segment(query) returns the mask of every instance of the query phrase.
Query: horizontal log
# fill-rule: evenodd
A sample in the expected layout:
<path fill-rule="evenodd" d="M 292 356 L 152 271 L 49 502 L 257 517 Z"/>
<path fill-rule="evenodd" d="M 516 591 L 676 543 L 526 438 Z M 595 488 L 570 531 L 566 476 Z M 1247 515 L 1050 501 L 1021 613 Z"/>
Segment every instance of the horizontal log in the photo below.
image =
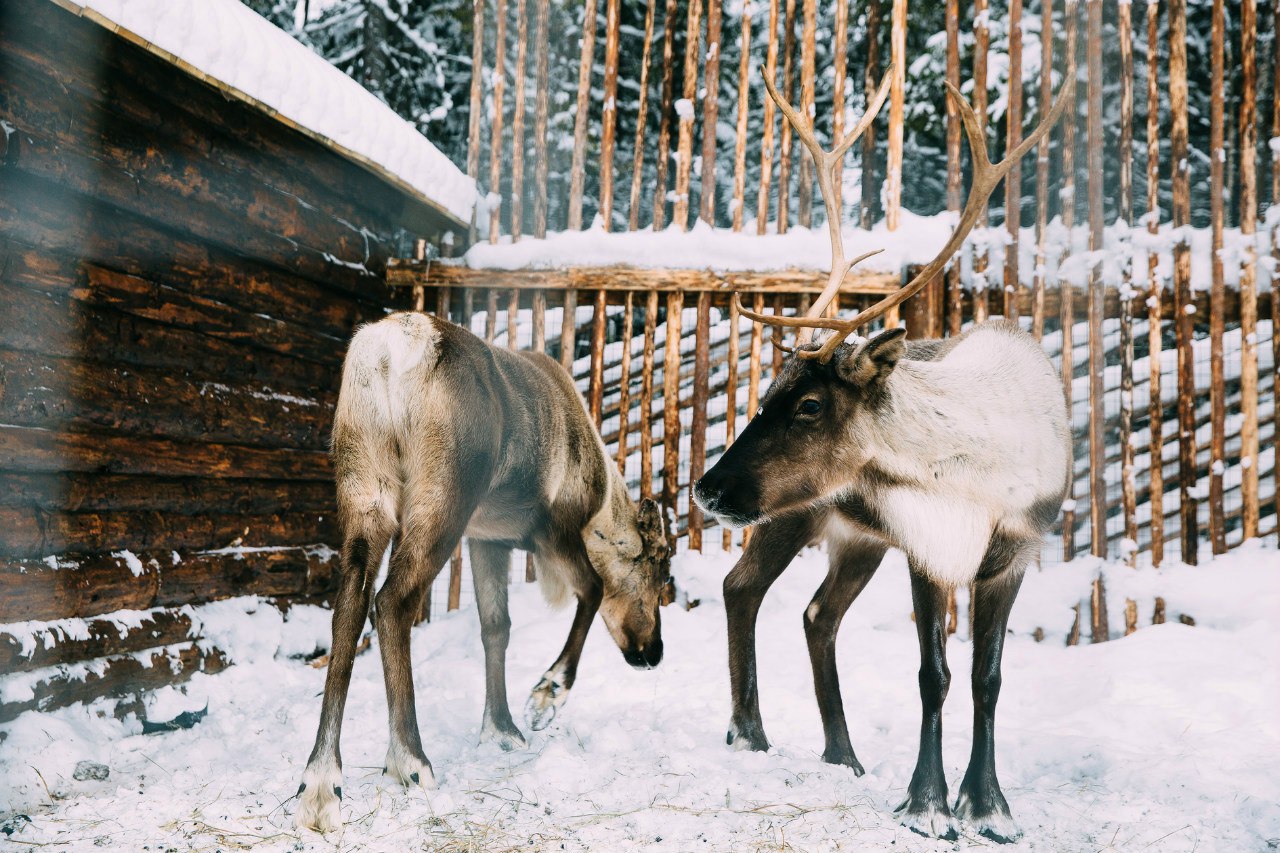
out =
<path fill-rule="evenodd" d="M 195 642 L 178 646 L 163 647 L 147 652 L 113 657 L 98 661 L 92 670 L 70 671 L 51 670 L 49 677 L 32 684 L 32 698 L 20 701 L 0 702 L 0 723 L 8 721 L 29 710 L 47 711 L 81 702 L 87 702 L 107 696 L 121 696 L 183 682 L 198 672 L 215 673 L 225 669 L 228 661 L 217 649 L 202 650 Z"/>
<path fill-rule="evenodd" d="M 0 630 L 0 673 L 26 672 L 47 667 L 142 651 L 194 639 L 193 622 L 189 614 L 179 609 L 155 609 L 139 613 L 131 611 L 112 617 L 84 620 L 81 632 L 69 636 L 56 622 L 47 623 L 47 630 L 37 630 L 29 637 L 26 631 Z"/>
<path fill-rule="evenodd" d="M 344 314 L 323 323 L 327 331 L 308 327 L 306 318 L 314 311 L 323 316 L 336 295 L 319 285 L 298 292 L 288 301 L 272 300 L 269 293 L 254 296 L 255 291 L 270 290 L 270 280 L 249 287 L 237 270 L 254 270 L 253 262 L 157 228 L 154 224 L 69 192 L 52 183 L 0 168 L 0 237 L 36 251 L 82 261 L 86 270 L 97 269 L 148 284 L 128 286 L 118 295 L 109 286 L 101 296 L 84 282 L 72 294 L 95 304 L 115 304 L 134 313 L 245 342 L 253 346 L 326 363 L 341 358 L 352 324 L 383 315 L 382 302 L 349 303 Z M 372 300 L 383 288 L 374 281 L 366 288 Z"/>
<path fill-rule="evenodd" d="M 316 400 L 279 393 L 267 386 L 236 384 L 190 379 L 172 371 L 129 366 L 121 367 L 28 353 L 0 350 L 0 423 L 68 431 L 102 428 L 118 432 L 200 441 L 223 441 L 251 444 L 261 447 L 283 447 L 326 450 L 336 399 L 332 393 Z"/>
<path fill-rule="evenodd" d="M 242 540 L 268 543 L 278 546 L 301 545 L 318 541 L 333 541 L 337 539 L 335 514 L 274 513 L 261 515 L 229 514 L 225 512 L 198 514 L 144 510 L 137 511 L 49 512 L 32 507 L 0 507 L 0 556 L 35 557 L 69 551 L 96 552 L 124 549 L 139 550 L 180 550 L 218 548 Z"/>
<path fill-rule="evenodd" d="M 703 269 L 655 269 L 624 266 L 592 267 L 573 267 L 551 270 L 508 270 L 478 269 L 437 261 L 429 265 L 412 259 L 391 259 L 387 266 L 387 283 L 393 287 L 432 286 L 511 289 L 540 289 L 553 291 L 566 289 L 624 291 L 728 291 L 778 293 L 820 293 L 828 275 L 822 271 L 784 270 L 768 272 L 727 271 L 721 272 Z M 902 284 L 900 275 L 892 273 L 855 273 L 847 278 L 841 294 L 862 294 L 883 295 L 894 291 Z"/>
<path fill-rule="evenodd" d="M 243 595 L 278 596 L 313 596 L 329 591 L 338 566 L 335 554 L 326 546 L 234 548 L 176 554 L 171 551 L 143 551 L 127 555 L 100 554 L 82 555 L 66 554 L 41 560 L 0 559 L 0 623 L 96 616 L 118 610 L 144 610 L 205 602 Z"/>
<path fill-rule="evenodd" d="M 329 481 L 228 479 L 195 477 L 177 478 L 59 471 L 33 474 L 6 473 L 0 477 L 0 507 L 25 507 L 47 513 L 59 511 L 73 512 L 146 511 L 174 514 L 264 515 L 270 513 L 334 514 L 336 505 L 334 485 Z"/>
<path fill-rule="evenodd" d="M 276 391 L 298 396 L 330 394 L 338 387 L 339 362 L 320 363 L 258 348 L 251 342 L 226 339 L 144 317 L 137 316 L 107 305 L 93 305 L 71 297 L 74 279 L 53 291 L 37 290 L 31 278 L 15 273 L 14 264 L 6 265 L 4 242 L 0 239 L 0 316 L 19 318 L 4 327 L 2 345 L 11 349 L 127 366 L 150 367 L 221 382 L 257 382 Z"/>
<path fill-rule="evenodd" d="M 96 433 L 66 433 L 0 424 L 0 477 L 9 472 L 28 473 L 65 471 L 155 475 L 172 477 L 201 476 L 254 479 L 301 479 L 331 481 L 331 474 L 327 454 L 317 450 L 273 449 L 221 443 L 200 443 L 157 438 Z"/>

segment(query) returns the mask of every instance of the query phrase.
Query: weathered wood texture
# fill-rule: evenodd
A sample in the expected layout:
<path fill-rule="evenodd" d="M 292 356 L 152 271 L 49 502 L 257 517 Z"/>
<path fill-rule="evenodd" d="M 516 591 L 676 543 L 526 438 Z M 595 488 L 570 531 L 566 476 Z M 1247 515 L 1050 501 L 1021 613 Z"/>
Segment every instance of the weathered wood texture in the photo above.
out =
<path fill-rule="evenodd" d="M 344 350 L 353 326 L 410 303 L 410 293 L 385 287 L 386 259 L 408 254 L 416 239 L 466 241 L 466 226 L 333 150 L 96 25 L 45 1 L 14 0 L 0 17 L 0 119 L 12 133 L 0 169 L 0 623 L 96 616 L 116 610 L 172 607 L 247 594 L 316 600 L 331 589 L 338 537 L 327 446 Z M 156 621 L 152 637 L 72 644 L 25 661 L 24 668 L 102 658 L 95 677 L 41 681 L 32 708 L 150 686 L 223 663 L 219 656 L 171 644 L 189 641 L 177 617 Z M 155 653 L 169 662 L 146 669 L 133 655 L 164 645 Z M 0 637 L 0 671 L 12 671 L 11 656 Z"/>

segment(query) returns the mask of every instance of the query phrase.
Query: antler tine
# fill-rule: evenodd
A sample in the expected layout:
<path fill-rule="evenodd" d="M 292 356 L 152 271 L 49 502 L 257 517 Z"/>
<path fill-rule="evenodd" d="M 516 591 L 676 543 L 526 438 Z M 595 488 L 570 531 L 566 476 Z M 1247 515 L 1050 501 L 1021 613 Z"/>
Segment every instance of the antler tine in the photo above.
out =
<path fill-rule="evenodd" d="M 848 320 L 837 321 L 838 325 L 822 326 L 844 333 L 830 336 L 820 349 L 797 352 L 800 357 L 828 361 L 846 335 L 876 319 L 914 295 L 940 271 L 959 249 L 977 221 L 981 207 L 1015 163 L 1036 145 L 1060 119 L 1071 99 L 1073 90 L 1071 82 L 1060 92 L 1051 109 L 1031 134 L 1002 160 L 993 164 L 989 158 L 983 133 L 970 104 L 957 89 L 948 82 L 947 91 L 956 103 L 969 140 L 973 164 L 973 175 L 969 195 L 957 226 L 941 251 L 905 286 Z"/>
<path fill-rule="evenodd" d="M 832 156 L 839 162 L 852 146 L 864 133 L 877 116 L 888 96 L 891 87 L 894 68 L 891 64 L 884 75 L 876 93 L 863 115 L 850 132 L 843 138 L 832 152 Z"/>

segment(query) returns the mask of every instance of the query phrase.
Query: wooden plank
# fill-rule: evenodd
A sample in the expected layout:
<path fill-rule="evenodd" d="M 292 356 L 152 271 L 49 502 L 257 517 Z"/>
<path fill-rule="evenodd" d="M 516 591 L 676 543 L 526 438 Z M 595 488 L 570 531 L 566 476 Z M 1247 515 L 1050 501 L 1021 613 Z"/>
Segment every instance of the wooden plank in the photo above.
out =
<path fill-rule="evenodd" d="M 634 231 L 639 229 L 640 195 L 644 171 L 645 139 L 647 124 L 650 56 L 657 0 L 647 0 L 647 5 L 642 50 L 636 128 L 632 162 L 632 177 L 630 191 L 628 214 L 628 229 Z"/>
<path fill-rule="evenodd" d="M 678 117 L 678 137 L 675 188 L 675 199 L 673 203 L 673 221 L 682 231 L 688 229 L 690 183 L 695 112 L 693 105 L 697 96 L 700 49 L 702 0 L 689 0 L 686 23 L 685 50 L 683 70 L 683 100 L 688 106 Z"/>
<path fill-rule="evenodd" d="M 601 425 L 601 412 L 604 388 L 603 373 L 604 352 L 606 341 L 607 300 L 608 292 L 603 289 L 596 291 L 594 302 L 590 352 L 589 411 L 598 430 Z"/>
<path fill-rule="evenodd" d="M 1241 439 L 1243 524 L 1241 533 L 1246 540 L 1259 536 L 1259 447 L 1258 424 L 1259 410 L 1256 298 L 1257 284 L 1255 233 L 1257 229 L 1257 48 L 1257 19 L 1256 0 L 1241 0 L 1240 11 L 1241 50 L 1240 57 L 1243 74 L 1239 120 L 1239 227 L 1245 246 L 1240 275 L 1242 352 L 1241 357 Z"/>
<path fill-rule="evenodd" d="M 497 303 L 498 290 L 495 288 L 489 288 L 486 293 L 485 340 L 488 343 L 493 344 L 496 338 L 498 302 Z"/>
<path fill-rule="evenodd" d="M 175 476 L 215 476 L 242 479 L 291 478 L 330 481 L 331 473 L 326 452 L 312 450 L 274 449 L 219 443 L 196 443 L 156 437 L 143 437 L 96 433 L 57 433 L 39 429 L 0 425 L 0 471 L 36 473 L 62 471 Z"/>
<path fill-rule="evenodd" d="M 1209 323 L 1210 331 L 1210 364 L 1211 436 L 1209 490 L 1209 536 L 1213 554 L 1220 554 L 1226 551 L 1223 496 L 1223 473 L 1225 469 L 1225 406 L 1223 337 L 1225 329 L 1223 310 L 1225 287 L 1222 251 L 1224 220 L 1224 119 L 1223 96 L 1225 8 L 1224 0 L 1213 0 L 1211 34 L 1210 127 L 1209 159 L 1210 167 L 1211 278 Z"/>
<path fill-rule="evenodd" d="M 570 185 L 568 205 L 568 230 L 582 230 L 583 185 L 585 174 L 586 141 L 588 126 L 588 111 L 597 19 L 597 0 L 584 0 L 576 108 L 574 124 L 574 145 L 570 175 Z"/>
<path fill-rule="evenodd" d="M 534 186 L 542 188 L 548 187 L 548 150 L 547 146 L 549 101 L 549 12 L 550 0 L 536 0 L 536 42 L 537 46 L 534 145 L 535 166 L 534 173 Z M 547 227 L 547 192 L 534 192 L 533 197 L 533 237 L 545 238 Z"/>
<path fill-rule="evenodd" d="M 700 218 L 714 227 L 716 218 L 716 193 L 717 183 L 716 166 L 720 79 L 720 65 L 722 30 L 722 0 L 708 0 L 706 27 L 707 31 L 703 88 L 704 92 L 702 115 L 702 153 L 700 189 Z"/>
<path fill-rule="evenodd" d="M 5 623 L 97 616 L 119 610 L 144 610 L 210 601 L 241 595 L 286 596 L 328 592 L 338 567 L 331 551 L 322 546 L 308 547 L 272 547 L 264 549 L 229 549 L 180 553 L 175 563 L 173 550 L 137 551 L 131 561 L 121 554 L 65 554 L 42 560 L 0 559 L 0 622 Z"/>
<path fill-rule="evenodd" d="M 652 421 L 652 410 L 655 352 L 656 325 L 659 308 L 659 297 L 657 291 L 650 290 L 646 297 L 643 339 L 639 430 L 640 428 L 640 492 L 642 498 L 653 498 L 652 450 L 653 446 Z"/>
<path fill-rule="evenodd" d="M 890 91 L 890 106 L 888 126 L 888 149 L 886 171 L 885 202 L 886 206 L 885 217 L 886 228 L 890 231 L 896 231 L 900 218 L 902 187 L 905 76 L 907 63 L 906 44 L 907 0 L 893 0 L 891 15 L 890 38 L 890 55 L 894 70 Z"/>
<path fill-rule="evenodd" d="M 770 204 L 770 188 L 775 154 L 774 141 L 776 118 L 775 114 L 776 106 L 771 97 L 762 98 L 763 108 L 763 127 L 760 146 L 761 156 L 760 181 L 756 204 L 757 234 L 762 235 L 766 233 L 768 223 Z M 778 45 L 777 38 L 778 16 L 778 0 L 769 0 L 769 13 L 767 35 L 766 62 L 763 73 L 769 80 L 777 84 L 777 63 Z"/>
<path fill-rule="evenodd" d="M 617 438 L 617 460 L 620 471 L 625 477 L 628 452 L 627 440 L 630 422 L 630 403 L 631 367 L 634 315 L 634 293 L 629 291 L 624 296 L 623 320 L 621 340 L 623 344 L 620 369 L 618 411 L 619 409 L 619 428 Z"/>
<path fill-rule="evenodd" d="M 734 181 L 732 208 L 732 227 L 734 231 L 741 231 L 743 223 L 745 199 L 746 169 L 746 145 L 749 114 L 749 83 L 751 44 L 751 9 L 749 4 L 744 4 L 740 15 L 740 43 L 735 134 Z"/>
<path fill-rule="evenodd" d="M 778 200 L 777 233 L 785 233 L 789 227 L 793 131 L 789 121 L 783 120 L 781 124 L 779 144 L 780 158 L 777 196 Z M 795 24 L 796 0 L 786 0 L 784 20 L 783 61 L 783 88 L 784 96 L 788 103 L 795 103 L 795 76 L 793 70 L 793 62 L 795 42 Z"/>
<path fill-rule="evenodd" d="M 86 671 L 82 677 L 58 670 L 50 670 L 50 678 L 32 684 L 32 699 L 0 703 L 0 722 L 6 722 L 29 710 L 51 710 L 80 702 L 87 702 L 106 696 L 124 696 L 186 681 L 197 672 L 214 674 L 226 668 L 227 660 L 218 649 L 202 649 L 198 643 L 158 649 L 148 657 L 131 654 L 98 661 L 93 669 Z"/>
<path fill-rule="evenodd" d="M 868 231 L 873 224 L 875 209 L 880 187 L 874 180 L 876 172 L 876 121 L 872 121 L 867 127 L 862 139 L 862 154 L 861 163 L 863 178 L 861 182 L 860 227 Z M 868 0 L 866 33 L 867 51 L 867 60 L 864 72 L 864 103 L 871 103 L 880 84 L 879 53 L 879 35 L 881 11 L 880 0 Z"/>
<path fill-rule="evenodd" d="M 1138 534 L 1136 493 L 1135 450 L 1132 439 L 1134 397 L 1133 284 L 1133 267 L 1127 264 L 1122 275 L 1122 288 L 1124 292 L 1120 308 L 1120 362 L 1121 376 L 1120 401 L 1121 498 L 1126 543 L 1122 550 L 1122 556 L 1131 567 L 1136 565 Z M 1124 3 L 1118 10 L 1118 34 L 1121 70 L 1119 164 L 1119 193 L 1118 204 L 1121 218 L 1127 223 L 1132 222 L 1133 206 L 1132 178 L 1133 108 L 1133 36 L 1130 5 Z M 1039 295 L 1042 301 L 1043 293 L 1041 289 Z"/>
<path fill-rule="evenodd" d="M 674 79 L 673 75 L 675 31 L 677 6 L 677 0 L 666 0 L 664 19 L 664 30 L 662 63 L 661 102 L 656 167 L 655 189 L 652 206 L 652 218 L 653 230 L 660 231 L 665 227 L 670 143 L 670 130 L 671 118 L 674 107 Z"/>
<path fill-rule="evenodd" d="M 600 152 L 599 207 L 605 232 L 612 230 L 613 202 L 614 146 L 617 122 L 617 97 L 620 14 L 620 0 L 606 0 L 606 31 L 601 143 Z"/>
<path fill-rule="evenodd" d="M 667 294 L 667 315 L 665 353 L 663 367 L 663 451 L 664 461 L 662 474 L 663 492 L 663 503 L 671 517 L 678 517 L 679 473 L 679 437 L 680 433 L 679 410 L 680 341 L 682 320 L 683 292 L 674 291 Z M 675 530 L 668 530 L 669 537 L 674 536 Z"/>
<path fill-rule="evenodd" d="M 135 624 L 125 628 L 122 623 L 111 619 L 91 619 L 85 623 L 82 634 L 68 636 L 51 625 L 50 630 L 12 631 L 0 630 L 0 673 L 28 672 L 46 667 L 76 663 L 97 658 L 143 651 L 160 646 L 197 638 L 196 629 L 189 614 L 177 609 L 155 609 L 139 615 Z"/>
<path fill-rule="evenodd" d="M 496 26 L 491 115 L 489 192 L 501 198 L 501 185 L 504 109 L 506 36 L 507 14 L 506 0 L 495 0 L 495 10 Z M 489 233 L 489 243 L 497 243 L 501 230 L 501 220 L 502 204 L 501 200 L 490 210 Z"/>
<path fill-rule="evenodd" d="M 1154 238 L 1159 232 L 1159 149 L 1160 141 L 1159 120 L 1160 100 L 1159 77 L 1159 0 L 1147 4 L 1147 50 L 1148 54 L 1146 142 L 1147 146 L 1147 208 L 1148 233 Z M 1158 272 L 1158 254 L 1151 250 L 1148 254 L 1148 287 L 1146 295 L 1150 373 L 1149 382 L 1149 416 L 1150 444 L 1154 458 L 1159 458 L 1163 447 L 1161 394 L 1162 304 L 1164 292 Z M 1153 566 L 1158 568 L 1163 560 L 1164 526 L 1162 465 L 1152 465 L 1149 471 L 1152 519 L 1149 549 Z"/>
<path fill-rule="evenodd" d="M 782 341 L 782 331 L 775 326 L 771 340 L 775 343 L 771 346 L 772 370 L 772 377 L 776 378 L 782 367 L 784 355 L 783 349 L 775 344 Z M 773 313 L 777 316 L 782 316 L 784 312 L 784 301 L 782 295 L 774 295 L 773 300 Z"/>
<path fill-rule="evenodd" d="M 1089 363 L 1089 387 L 1090 511 L 1091 551 L 1094 556 L 1105 558 L 1107 554 L 1107 541 L 1105 525 L 1107 510 L 1104 466 L 1105 438 L 1103 427 L 1105 412 L 1104 380 L 1105 358 L 1102 335 L 1104 286 L 1100 261 L 1090 267 L 1088 285 Z M 1101 49 L 1092 49 L 1087 52 L 1088 98 L 1087 123 L 1087 149 L 1089 224 L 1089 248 L 1099 253 L 1103 246 L 1104 213 L 1103 201 L 1102 126 L 1102 66 Z M 1087 42 L 1095 47 L 1102 44 L 1102 10 L 1100 2 L 1089 2 L 1087 6 Z"/>
<path fill-rule="evenodd" d="M 1066 407 L 1069 414 L 1073 411 L 1074 357 L 1074 287 L 1069 279 L 1063 278 L 1058 282 L 1060 294 L 1060 325 L 1063 342 L 1061 369 Z M 1064 227 L 1070 230 L 1074 223 L 1075 153 L 1075 128 L 1077 111 L 1072 109 L 1067 119 L 1063 122 L 1062 161 L 1061 217 Z M 1074 81 L 1076 76 L 1078 9 L 1076 3 L 1068 2 L 1064 8 L 1065 27 L 1066 79 Z M 1074 479 L 1069 485 L 1062 519 L 1064 562 L 1075 558 L 1075 488 Z M 978 307 L 985 304 L 985 283 L 975 280 L 975 293 L 978 298 L 973 316 L 978 319 Z M 985 267 L 985 252 L 974 256 L 975 279 L 979 278 L 979 262 Z M 983 43 L 983 77 L 985 80 L 985 27 L 978 31 Z M 1059 253 L 1059 269 L 1069 250 L 1064 246 Z M 986 9 L 986 0 L 977 0 L 977 8 Z M 975 111 L 979 88 L 975 82 Z M 982 97 L 985 110 L 985 85 Z M 979 221 L 980 226 L 985 220 L 985 214 Z"/>
<path fill-rule="evenodd" d="M 946 140 L 948 164 L 947 171 L 946 196 L 947 209 L 958 217 L 962 204 L 961 169 L 961 129 L 958 111 L 952 99 L 948 97 L 946 101 Z M 946 79 L 958 90 L 961 83 L 959 68 L 959 0 L 946 0 L 945 20 L 947 44 L 946 53 Z M 962 309 L 964 295 L 961 277 L 961 263 L 958 257 L 949 266 L 947 272 L 947 301 L 948 333 L 953 336 L 961 334 L 963 320 Z M 1046 7 L 1046 15 L 1051 17 L 1051 0 L 1044 0 Z M 1041 144 L 1041 148 L 1047 152 L 1048 140 Z M 1046 61 L 1046 69 L 1051 63 L 1051 53 Z M 1045 27 L 1047 33 L 1052 27 Z"/>
<path fill-rule="evenodd" d="M 508 305 L 506 311 L 508 346 L 511 350 L 519 350 L 519 309 L 520 289 L 511 289 L 508 294 Z"/>
<path fill-rule="evenodd" d="M 517 0 L 517 54 L 514 75 L 514 109 L 512 125 L 512 144 L 511 211 L 510 218 L 512 241 L 518 241 L 523 233 L 525 139 L 526 75 L 528 31 L 528 23 L 526 11 L 526 0 Z"/>
<path fill-rule="evenodd" d="M 1021 181 L 1021 160 L 1014 160 L 1005 179 L 1005 224 L 1008 235 L 1005 256 L 1002 316 L 1017 322 L 1018 318 L 1019 291 L 1022 287 L 1019 275 L 1019 252 L 1022 190 Z M 1009 0 L 1007 21 L 1008 29 L 1008 88 L 1006 112 L 1006 134 L 1005 151 L 1011 151 L 1020 143 L 1022 136 L 1022 0 Z M 1089 8 L 1100 7 L 1100 3 L 1095 1 Z M 1091 55 L 1100 54 L 1096 49 Z"/>
<path fill-rule="evenodd" d="M 711 294 L 705 290 L 698 294 L 695 340 L 695 362 L 694 366 L 689 481 L 691 487 L 701 477 L 705 467 L 708 394 L 708 387 L 710 367 L 710 312 Z M 691 501 L 688 513 L 688 541 L 690 550 L 702 551 L 703 515 L 696 503 Z"/>
<path fill-rule="evenodd" d="M 459 609 L 460 603 L 463 567 L 462 546 L 461 540 L 455 547 L 449 561 L 449 580 L 447 593 L 446 610 L 451 612 Z M 429 610 L 429 600 L 427 606 Z"/>
<path fill-rule="evenodd" d="M 815 105 L 815 64 L 816 0 L 803 0 L 803 17 L 801 47 L 801 115 L 807 117 L 811 125 L 814 125 Z M 812 157 L 807 148 L 802 146 L 799 152 L 799 164 L 797 214 L 797 222 L 800 227 L 810 228 L 812 224 L 812 212 L 814 169 Z"/>
<path fill-rule="evenodd" d="M 1036 233 L 1036 265 L 1033 276 L 1032 332 L 1038 341 L 1043 337 L 1045 317 L 1044 294 L 1046 288 L 1047 264 L 1046 239 L 1048 223 L 1050 159 L 1052 136 L 1052 131 L 1043 137 L 1037 148 L 1036 194 L 1037 204 Z M 1053 14 L 1053 0 L 1042 0 L 1041 17 L 1041 73 L 1038 108 L 1043 113 L 1049 109 L 1053 99 L 1052 75 L 1053 67 L 1054 28 L 1052 24 Z"/>
<path fill-rule="evenodd" d="M 987 121 L 988 87 L 987 73 L 990 36 L 988 0 L 974 0 L 974 41 L 972 107 L 985 136 Z M 989 290 L 987 277 L 988 257 L 985 242 L 974 245 L 974 256 L 972 262 L 972 288 L 974 292 L 973 318 L 975 323 L 980 323 L 987 319 Z M 983 201 L 976 227 L 981 229 L 986 227 L 988 220 L 988 203 Z M 1073 16 L 1068 14 L 1068 43 L 1074 38 Z M 1068 78 L 1074 73 L 1073 55 L 1069 47 Z M 1068 162 L 1064 159 L 1064 185 L 1069 177 Z"/>
<path fill-rule="evenodd" d="M 657 290 L 661 292 L 711 290 L 719 292 L 734 290 L 741 292 L 820 293 L 828 274 L 819 270 L 719 271 L 704 269 L 673 269 L 620 266 L 514 270 L 478 269 L 438 261 L 431 264 L 429 270 L 401 261 L 388 269 L 388 283 L 394 287 L 408 287 L 424 282 L 429 286 L 450 286 L 464 288 L 539 289 L 548 291 L 606 289 L 612 292 Z M 882 295 L 894 292 L 901 286 L 902 276 L 896 273 L 854 272 L 846 280 L 841 292 L 848 294 Z"/>
<path fill-rule="evenodd" d="M 1178 350 L 1180 523 L 1183 562 L 1194 566 L 1198 559 L 1197 501 L 1195 488 L 1196 446 L 1193 423 L 1196 391 L 1193 360 L 1194 316 L 1185 309 L 1191 302 L 1190 245 L 1184 240 L 1177 240 L 1174 246 L 1173 284 L 1178 307 L 1175 322 Z M 1188 157 L 1187 57 L 1186 48 L 1186 0 L 1169 0 L 1169 95 L 1172 123 L 1170 136 L 1171 145 L 1173 200 L 1172 209 L 1174 229 L 1190 226 L 1190 179 Z"/>
<path fill-rule="evenodd" d="M 576 322 L 577 290 L 565 290 L 563 306 L 560 344 L 561 348 L 561 366 L 572 375 L 573 371 L 573 363 L 576 356 Z"/>

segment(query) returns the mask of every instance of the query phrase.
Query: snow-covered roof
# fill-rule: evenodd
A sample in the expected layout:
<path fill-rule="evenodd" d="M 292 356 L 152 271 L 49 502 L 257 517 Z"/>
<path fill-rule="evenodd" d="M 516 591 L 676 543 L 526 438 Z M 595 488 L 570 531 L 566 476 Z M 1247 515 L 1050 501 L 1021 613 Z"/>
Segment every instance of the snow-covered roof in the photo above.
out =
<path fill-rule="evenodd" d="M 237 0 L 52 0 L 59 5 L 97 23 L 238 98 L 252 104 L 462 222 L 470 220 L 476 196 L 475 183 L 409 123 L 349 77 Z"/>

